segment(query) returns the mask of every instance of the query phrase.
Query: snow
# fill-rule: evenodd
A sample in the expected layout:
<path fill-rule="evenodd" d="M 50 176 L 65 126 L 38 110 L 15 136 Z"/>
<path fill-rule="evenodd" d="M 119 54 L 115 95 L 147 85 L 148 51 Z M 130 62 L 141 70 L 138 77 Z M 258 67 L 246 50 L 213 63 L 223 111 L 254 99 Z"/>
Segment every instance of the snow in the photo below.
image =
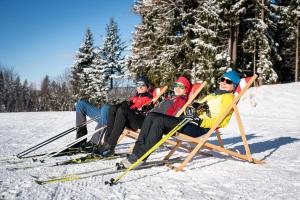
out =
<path fill-rule="evenodd" d="M 42 177 L 78 172 L 99 168 L 113 167 L 115 163 L 121 159 L 65 166 L 49 167 L 45 166 L 11 172 L 6 169 L 12 166 L 6 162 L 1 161 L 0 172 L 0 199 L 119 199 L 173 199 L 177 200 L 190 199 L 300 199 L 300 129 L 299 125 L 300 119 L 300 83 L 290 83 L 292 84 L 273 85 L 251 88 L 247 91 L 239 103 L 240 113 L 247 136 L 248 142 L 254 158 L 263 159 L 266 163 L 261 165 L 253 164 L 212 152 L 213 157 L 198 156 L 187 166 L 183 172 L 176 172 L 164 167 L 160 167 L 130 172 L 119 184 L 112 187 L 105 185 L 104 181 L 114 177 L 118 174 L 94 177 L 75 181 L 59 183 L 50 183 L 42 186 L 35 183 L 31 175 Z M 29 147 L 73 126 L 75 122 L 75 112 L 40 112 L 38 113 L 1 113 L 0 136 L 0 157 L 16 154 Z M 244 152 L 241 140 L 238 133 L 238 129 L 233 116 L 227 128 L 221 130 L 226 148 L 233 148 L 240 152 Z M 70 135 L 40 150 L 43 152 L 74 139 L 74 135 Z M 133 144 L 133 140 L 128 139 L 117 146 L 117 152 L 124 152 L 129 146 Z M 151 156 L 149 160 L 161 159 L 167 152 L 167 148 L 161 148 Z M 49 159 L 49 163 L 70 158 L 66 156 Z M 91 132 L 96 124 L 92 124 L 87 127 Z M 184 156 L 185 152 L 176 152 L 176 156 Z"/>

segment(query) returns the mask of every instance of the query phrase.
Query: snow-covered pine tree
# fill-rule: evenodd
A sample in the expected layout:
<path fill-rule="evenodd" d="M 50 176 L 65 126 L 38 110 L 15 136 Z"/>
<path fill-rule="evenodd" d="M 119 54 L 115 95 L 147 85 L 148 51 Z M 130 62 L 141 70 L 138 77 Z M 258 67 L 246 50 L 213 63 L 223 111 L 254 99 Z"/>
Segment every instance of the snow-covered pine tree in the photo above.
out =
<path fill-rule="evenodd" d="M 1 93 L 0 98 L 0 112 L 4 112 L 5 110 L 5 100 L 4 102 L 6 94 L 5 93 L 5 87 L 4 76 L 2 71 L 0 67 L 0 95 Z"/>
<path fill-rule="evenodd" d="M 257 73 L 259 76 L 258 80 L 260 84 L 269 84 L 277 82 L 278 76 L 274 68 L 274 59 L 280 59 L 280 58 L 277 52 L 276 41 L 275 43 L 274 36 L 276 29 L 275 23 L 276 17 L 270 0 L 262 1 L 263 0 L 255 1 L 247 0 L 246 5 L 246 13 L 241 21 L 241 38 L 242 40 L 241 45 L 243 53 L 239 57 L 244 59 L 240 63 L 244 67 L 244 70 L 249 70 L 253 73 Z"/>
<path fill-rule="evenodd" d="M 39 102 L 39 107 L 40 105 L 39 111 L 50 111 L 51 105 L 51 100 L 50 102 L 51 97 L 50 90 L 50 82 L 49 77 L 50 76 L 46 75 L 42 82 L 41 87 Z"/>
<path fill-rule="evenodd" d="M 15 100 L 14 111 L 19 112 L 24 111 L 24 102 L 22 94 L 22 85 L 20 79 L 20 78 L 18 75 L 16 79 L 14 82 L 14 95 Z"/>
<path fill-rule="evenodd" d="M 193 36 L 189 38 L 192 48 L 190 53 L 191 57 L 190 62 L 192 62 L 192 69 L 191 73 L 193 81 L 208 80 L 210 89 L 217 87 L 217 82 L 218 78 L 222 75 L 228 66 L 229 65 L 224 64 L 224 59 L 226 62 L 226 40 L 222 40 L 222 36 L 224 33 L 225 25 L 226 25 L 221 17 L 222 10 L 219 0 L 214 0 L 208 1 L 202 0 L 198 0 L 198 6 L 193 10 L 192 23 L 188 23 L 184 30 L 186 32 L 188 32 Z M 217 61 L 221 64 L 216 65 Z"/>
<path fill-rule="evenodd" d="M 106 64 L 106 69 L 100 69 L 106 72 L 106 80 L 107 78 L 110 82 L 110 88 L 114 87 L 113 86 L 113 79 L 116 78 L 121 78 L 124 76 L 126 68 L 123 63 L 124 58 L 125 57 L 121 55 L 126 47 L 124 42 L 122 42 L 119 33 L 118 25 L 117 24 L 114 20 L 115 19 L 111 18 L 109 23 L 106 27 L 106 35 L 105 37 L 103 46 L 100 53 L 102 58 L 106 61 L 107 65 Z"/>
<path fill-rule="evenodd" d="M 80 99 L 87 99 L 89 98 L 89 94 L 85 93 L 85 88 L 89 87 L 87 82 L 86 82 L 88 78 L 88 75 L 83 73 L 85 68 L 87 68 L 91 67 L 93 60 L 94 53 L 93 52 L 93 39 L 92 32 L 88 29 L 87 29 L 84 40 L 76 54 L 75 62 L 73 66 L 71 68 L 71 78 L 70 82 L 72 87 L 73 101 L 77 101 Z"/>
<path fill-rule="evenodd" d="M 156 85 L 161 84 L 166 84 L 172 82 L 176 76 L 181 74 L 190 75 L 193 81 L 202 80 L 208 76 L 210 80 L 211 75 L 217 71 L 214 65 L 216 59 L 216 55 L 220 54 L 225 48 L 219 40 L 219 33 L 224 25 L 219 16 L 221 10 L 218 1 L 191 0 L 187 1 L 181 0 L 172 0 L 170 1 L 138 1 L 134 8 L 136 13 L 140 15 L 142 19 L 142 23 L 136 27 L 133 44 L 130 69 L 136 74 L 146 73 Z"/>
<path fill-rule="evenodd" d="M 25 80 L 22 87 L 22 94 L 24 107 L 23 111 L 29 111 L 30 94 L 30 89 L 28 83 L 28 82 L 29 81 Z"/>
<path fill-rule="evenodd" d="M 108 64 L 106 60 L 102 59 L 102 55 L 100 52 L 100 50 L 95 48 L 94 50 L 94 54 L 92 63 L 90 67 L 86 68 L 84 68 L 84 74 L 86 74 L 87 78 L 86 77 L 85 93 L 90 95 L 88 100 L 95 105 L 99 106 L 108 99 L 106 99 L 108 93 L 107 74 L 107 70 L 109 70 L 109 68 L 107 68 Z"/>
<path fill-rule="evenodd" d="M 281 79 L 286 82 L 294 81 L 296 79 L 295 74 L 296 58 L 297 44 L 297 40 L 299 40 L 299 30 L 297 33 L 297 22 L 298 24 L 298 29 L 299 29 L 300 15 L 300 0 L 286 0 L 277 2 L 280 18 L 278 34 L 279 41 L 280 47 L 280 53 L 283 59 L 279 64 L 281 75 Z M 299 81 L 299 75 L 298 78 Z M 299 48 L 298 51 L 299 53 Z M 299 64 L 299 59 L 298 62 Z"/>

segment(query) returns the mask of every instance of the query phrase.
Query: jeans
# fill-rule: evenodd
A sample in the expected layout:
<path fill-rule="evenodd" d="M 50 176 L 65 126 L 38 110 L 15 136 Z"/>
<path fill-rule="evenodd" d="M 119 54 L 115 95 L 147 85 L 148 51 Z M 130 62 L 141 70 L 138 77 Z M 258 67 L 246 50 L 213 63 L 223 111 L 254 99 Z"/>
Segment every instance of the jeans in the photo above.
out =
<path fill-rule="evenodd" d="M 76 126 L 78 126 L 84 122 L 86 121 L 86 116 L 91 117 L 89 118 L 94 118 L 98 116 L 100 116 L 96 121 L 98 124 L 96 128 L 96 129 L 105 125 L 107 125 L 108 112 L 110 107 L 110 105 L 108 104 L 103 104 L 102 107 L 98 108 L 95 106 L 84 100 L 79 100 L 76 105 Z"/>

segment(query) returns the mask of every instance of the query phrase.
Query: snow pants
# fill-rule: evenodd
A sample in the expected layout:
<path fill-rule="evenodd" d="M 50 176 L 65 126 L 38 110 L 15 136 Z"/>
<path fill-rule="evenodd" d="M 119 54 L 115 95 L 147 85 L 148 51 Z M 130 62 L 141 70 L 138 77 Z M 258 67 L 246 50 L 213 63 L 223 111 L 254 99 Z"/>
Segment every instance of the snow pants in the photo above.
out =
<path fill-rule="evenodd" d="M 126 101 L 125 101 L 120 104 L 115 106 L 111 106 L 109 110 L 108 118 L 107 131 L 106 135 L 105 140 L 110 146 L 113 150 L 117 144 L 117 142 L 125 127 L 136 130 L 141 128 L 142 124 L 144 120 L 145 116 L 137 111 L 132 109 L 130 109 L 130 107 Z"/>

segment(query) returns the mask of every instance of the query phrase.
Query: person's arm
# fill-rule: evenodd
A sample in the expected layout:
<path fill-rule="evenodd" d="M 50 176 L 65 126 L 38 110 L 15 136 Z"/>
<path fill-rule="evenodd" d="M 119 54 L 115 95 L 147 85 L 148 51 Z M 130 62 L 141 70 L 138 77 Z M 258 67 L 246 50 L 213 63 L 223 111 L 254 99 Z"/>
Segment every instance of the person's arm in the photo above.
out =
<path fill-rule="evenodd" d="M 133 105 L 129 108 L 134 109 L 139 109 L 143 107 L 145 105 L 151 103 L 152 99 L 152 98 L 149 97 L 151 96 L 143 96 L 145 97 L 140 97 L 136 98 L 133 102 Z"/>

